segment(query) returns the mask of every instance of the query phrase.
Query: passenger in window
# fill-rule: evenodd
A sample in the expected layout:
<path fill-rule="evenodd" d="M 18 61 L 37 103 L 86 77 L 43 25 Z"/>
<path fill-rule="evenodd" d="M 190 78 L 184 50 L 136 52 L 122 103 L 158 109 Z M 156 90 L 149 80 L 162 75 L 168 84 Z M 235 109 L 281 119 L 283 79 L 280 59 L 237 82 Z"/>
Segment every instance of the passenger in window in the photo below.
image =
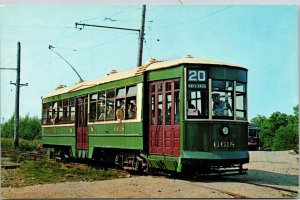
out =
<path fill-rule="evenodd" d="M 124 115 L 125 107 L 123 102 L 121 106 L 121 107 L 117 109 L 116 114 L 117 120 L 119 120 L 120 124 L 123 119 L 124 119 Z"/>
<path fill-rule="evenodd" d="M 200 116 L 201 114 L 198 108 L 194 107 L 196 106 L 190 102 L 188 102 L 188 115 L 191 116 Z"/>
<path fill-rule="evenodd" d="M 155 110 L 153 109 L 151 113 L 151 123 L 152 125 L 155 124 Z"/>
<path fill-rule="evenodd" d="M 158 110 L 158 121 L 156 122 L 155 113 L 155 109 L 153 109 L 151 113 L 152 113 L 152 117 L 150 118 L 152 118 L 151 123 L 152 125 L 156 123 L 158 122 L 158 125 L 161 125 L 162 123 L 162 111 L 159 107 L 157 110 Z"/>
<path fill-rule="evenodd" d="M 50 124 L 52 123 L 52 114 L 50 112 L 47 118 L 47 122 L 45 123 Z"/>
<path fill-rule="evenodd" d="M 172 108 L 171 105 L 168 109 L 166 117 L 166 123 L 167 125 L 171 125 L 171 112 Z"/>
<path fill-rule="evenodd" d="M 220 100 L 220 94 L 216 93 L 214 94 L 212 94 L 213 102 L 214 102 L 213 105 L 213 112 L 214 116 L 228 116 L 228 110 L 232 111 L 231 105 L 230 105 L 228 101 L 228 97 L 224 99 L 226 100 L 224 101 Z"/>
<path fill-rule="evenodd" d="M 128 106 L 127 115 L 128 113 L 128 118 L 130 119 L 134 119 L 136 116 L 136 107 L 133 103 L 129 103 Z"/>
<path fill-rule="evenodd" d="M 99 120 L 104 120 L 105 114 L 105 105 L 103 101 L 101 101 L 99 107 L 98 108 L 100 113 L 98 119 Z"/>
<path fill-rule="evenodd" d="M 53 125 L 57 124 L 58 122 L 58 117 L 57 113 L 55 113 L 52 120 Z"/>
<path fill-rule="evenodd" d="M 161 125 L 162 123 L 163 116 L 162 115 L 162 111 L 159 107 L 158 109 L 158 124 Z"/>
<path fill-rule="evenodd" d="M 195 105 L 194 105 L 190 102 L 188 102 L 188 109 L 195 109 Z"/>
<path fill-rule="evenodd" d="M 107 110 L 107 114 L 106 118 L 108 119 L 112 119 L 114 116 L 114 110 L 112 106 L 108 106 Z"/>
<path fill-rule="evenodd" d="M 105 103 L 102 101 L 101 100 L 99 108 L 100 112 L 100 113 L 104 113 L 105 111 Z"/>
<path fill-rule="evenodd" d="M 175 115 L 175 124 L 179 124 L 179 116 L 177 112 Z"/>
<path fill-rule="evenodd" d="M 102 121 L 103 121 L 105 117 L 105 113 L 101 113 L 98 119 Z"/>

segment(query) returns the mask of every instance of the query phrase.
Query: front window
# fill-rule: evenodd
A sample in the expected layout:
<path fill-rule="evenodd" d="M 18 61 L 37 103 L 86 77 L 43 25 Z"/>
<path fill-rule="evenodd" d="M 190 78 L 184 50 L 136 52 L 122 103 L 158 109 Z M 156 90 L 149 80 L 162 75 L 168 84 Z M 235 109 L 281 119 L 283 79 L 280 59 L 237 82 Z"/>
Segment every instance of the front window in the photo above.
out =
<path fill-rule="evenodd" d="M 233 117 L 233 81 L 229 81 L 213 80 L 212 83 L 212 117 L 215 118 L 229 118 Z"/>
<path fill-rule="evenodd" d="M 207 93 L 209 93 L 205 90 L 188 90 L 187 97 L 187 114 L 188 118 L 208 118 L 208 100 L 207 102 L 208 97 Z"/>
<path fill-rule="evenodd" d="M 239 119 L 246 119 L 246 83 L 236 82 L 236 118 Z"/>
<path fill-rule="evenodd" d="M 190 68 L 186 68 L 185 74 L 186 78 L 185 107 L 185 113 L 186 119 L 199 120 L 203 119 L 238 120 L 247 120 L 247 86 L 246 79 L 239 78 L 238 80 L 234 80 L 235 76 L 231 74 L 229 75 L 223 75 L 217 70 L 208 70 L 206 66 L 194 67 L 191 66 Z M 211 73 L 212 78 L 210 80 L 208 75 Z M 225 78 L 228 78 L 226 81 Z M 232 80 L 228 80 L 229 78 Z"/>
<path fill-rule="evenodd" d="M 187 118 L 190 119 L 207 119 L 209 114 L 208 109 L 208 89 L 207 74 L 207 70 L 203 69 L 188 69 L 187 72 L 187 99 L 186 108 Z"/>

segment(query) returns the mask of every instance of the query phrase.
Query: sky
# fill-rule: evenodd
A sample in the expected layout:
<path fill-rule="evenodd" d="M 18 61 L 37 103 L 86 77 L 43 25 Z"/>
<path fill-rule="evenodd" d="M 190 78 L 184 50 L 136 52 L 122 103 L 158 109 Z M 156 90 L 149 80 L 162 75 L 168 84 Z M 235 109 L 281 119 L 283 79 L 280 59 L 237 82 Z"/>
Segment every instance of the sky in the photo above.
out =
<path fill-rule="evenodd" d="M 299 103 L 299 74 L 298 7 L 293 5 L 183 5 L 178 3 L 173 5 L 147 5 L 146 12 L 145 39 L 143 55 L 143 63 L 147 62 L 152 58 L 159 60 L 177 59 L 187 55 L 238 64 L 248 69 L 248 116 L 249 120 L 258 115 L 270 116 L 274 112 L 278 111 L 284 113 L 293 114 L 293 107 Z M 66 63 L 52 51 L 48 49 L 49 45 L 53 46 L 55 51 L 62 55 L 78 72 L 84 80 L 92 80 L 105 75 L 114 68 L 119 71 L 135 67 L 137 63 L 138 45 L 138 32 L 88 27 L 81 29 L 75 28 L 75 22 L 91 24 L 140 29 L 142 6 L 137 4 L 133 5 L 72 5 L 68 5 L 0 5 L 0 68 L 16 68 L 17 60 L 17 43 L 21 41 L 21 83 L 28 83 L 28 86 L 21 87 L 20 96 L 20 115 L 41 116 L 41 97 L 53 90 L 60 84 L 69 86 L 79 81 L 78 77 Z M 1 109 L 0 113 L 1 121 L 6 121 L 14 114 L 15 100 L 15 86 L 9 83 L 16 81 L 16 72 L 12 70 L 0 70 L 1 96 Z"/>

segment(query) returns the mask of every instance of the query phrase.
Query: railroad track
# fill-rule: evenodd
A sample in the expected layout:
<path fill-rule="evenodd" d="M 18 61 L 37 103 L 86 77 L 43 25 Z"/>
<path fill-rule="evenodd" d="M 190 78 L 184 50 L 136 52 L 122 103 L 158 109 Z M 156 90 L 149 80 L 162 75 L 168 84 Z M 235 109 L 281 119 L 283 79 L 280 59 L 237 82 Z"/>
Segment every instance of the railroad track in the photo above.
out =
<path fill-rule="evenodd" d="M 296 190 L 289 189 L 275 186 L 263 184 L 256 183 L 243 181 L 235 181 L 238 182 L 248 184 L 255 185 L 257 186 L 269 188 L 282 191 L 293 193 L 298 193 L 298 191 Z"/>
<path fill-rule="evenodd" d="M 46 157 L 46 155 L 42 154 L 39 152 L 21 152 L 13 150 L 9 151 L 9 150 L 7 151 L 1 151 L 1 156 L 5 158 L 9 158 L 16 157 L 23 158 L 25 160 L 36 160 L 41 159 Z"/>
<path fill-rule="evenodd" d="M 275 186 L 263 184 L 250 182 L 238 180 L 232 180 L 235 182 L 242 183 L 250 185 L 254 185 L 260 187 L 268 188 L 273 189 L 278 191 L 287 192 L 291 194 L 294 194 L 290 196 L 297 195 L 299 191 L 291 189 Z M 212 187 L 201 185 L 194 183 L 188 183 L 194 186 L 200 187 L 208 189 L 213 190 L 226 194 L 235 198 L 241 198 L 239 199 L 250 198 L 254 198 L 252 197 L 241 194 L 236 193 L 229 191 L 224 190 Z M 217 180 L 211 180 L 210 181 L 209 176 L 206 176 L 202 183 L 205 183 L 205 181 L 213 182 Z M 197 179 L 190 179 L 190 181 L 197 181 L 201 182 L 201 180 Z M 216 178 L 215 176 L 214 178 Z"/>
<path fill-rule="evenodd" d="M 133 176 L 163 176 L 169 178 L 179 179 L 187 181 L 191 181 L 195 183 L 187 183 L 195 186 L 200 187 L 208 189 L 222 193 L 233 197 L 234 198 L 238 198 L 242 199 L 247 198 L 254 198 L 249 196 L 248 196 L 217 188 L 201 184 L 197 184 L 197 182 L 203 183 L 208 182 L 212 182 L 217 181 L 221 177 L 227 174 L 219 175 L 209 175 L 192 178 L 187 178 L 174 175 L 168 173 L 156 172 L 155 173 L 151 172 L 141 172 L 130 169 L 123 168 L 122 170 L 128 173 Z M 67 160 L 56 158 L 54 159 L 59 162 L 63 162 L 67 163 L 71 165 L 76 165 L 80 164 L 87 165 L 98 168 L 115 169 L 121 170 L 119 169 L 121 168 L 111 163 L 103 163 L 99 164 L 99 162 L 95 162 L 88 160 L 71 160 Z M 2 151 L 2 157 L 10 157 L 17 156 L 32 160 L 37 160 L 42 158 L 46 156 L 36 152 L 24 152 L 6 151 Z M 290 189 L 277 186 L 269 185 L 258 183 L 239 180 L 232 180 L 230 181 L 261 187 L 273 189 L 278 191 L 287 192 L 291 194 L 298 194 L 297 190 Z"/>
<path fill-rule="evenodd" d="M 134 171 L 133 173 L 129 171 L 132 175 L 140 176 L 143 175 L 157 176 L 161 176 L 188 181 L 204 183 L 207 182 L 211 182 L 218 181 L 218 177 L 219 178 L 223 176 L 227 176 L 226 174 L 220 175 L 209 175 L 198 177 L 200 176 L 193 178 L 185 178 L 168 174 L 166 173 L 143 173 Z M 297 190 L 290 189 L 282 187 L 269 185 L 245 181 L 237 180 L 231 180 L 234 182 L 242 183 L 250 185 L 254 185 L 260 187 L 268 188 L 273 189 L 278 191 L 287 192 L 293 194 L 298 194 Z M 244 199 L 253 198 L 253 197 L 228 191 L 221 189 L 216 188 L 207 186 L 202 184 L 200 185 L 196 183 L 188 183 L 191 185 L 208 189 L 223 193 L 233 197 L 234 198 Z"/>

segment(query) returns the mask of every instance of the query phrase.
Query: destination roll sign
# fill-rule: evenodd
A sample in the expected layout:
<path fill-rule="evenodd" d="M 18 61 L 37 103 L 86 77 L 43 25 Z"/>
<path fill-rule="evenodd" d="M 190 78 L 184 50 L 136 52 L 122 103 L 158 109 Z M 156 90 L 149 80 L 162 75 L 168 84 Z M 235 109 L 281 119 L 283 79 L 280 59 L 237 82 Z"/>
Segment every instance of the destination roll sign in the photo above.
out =
<path fill-rule="evenodd" d="M 190 89 L 206 89 L 207 87 L 207 70 L 199 69 L 188 69 L 187 72 L 187 87 Z"/>

